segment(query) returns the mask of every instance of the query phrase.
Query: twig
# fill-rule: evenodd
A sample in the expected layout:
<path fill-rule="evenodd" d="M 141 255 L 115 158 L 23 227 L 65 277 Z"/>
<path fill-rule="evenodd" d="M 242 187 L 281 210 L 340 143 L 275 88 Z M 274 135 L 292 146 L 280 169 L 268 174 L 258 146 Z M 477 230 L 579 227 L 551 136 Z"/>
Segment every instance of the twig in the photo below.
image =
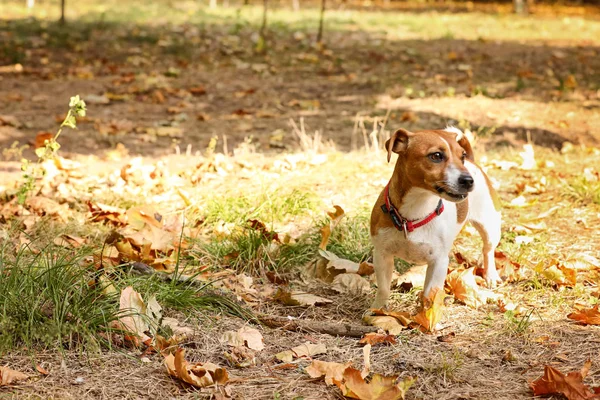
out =
<path fill-rule="evenodd" d="M 281 328 L 290 331 L 299 331 L 323 333 L 335 336 L 360 337 L 367 333 L 376 332 L 378 328 L 370 326 L 353 325 L 348 323 L 340 323 L 325 321 L 308 320 L 290 319 L 285 317 L 260 314 L 256 316 L 260 322 L 269 327 L 274 328 Z"/>

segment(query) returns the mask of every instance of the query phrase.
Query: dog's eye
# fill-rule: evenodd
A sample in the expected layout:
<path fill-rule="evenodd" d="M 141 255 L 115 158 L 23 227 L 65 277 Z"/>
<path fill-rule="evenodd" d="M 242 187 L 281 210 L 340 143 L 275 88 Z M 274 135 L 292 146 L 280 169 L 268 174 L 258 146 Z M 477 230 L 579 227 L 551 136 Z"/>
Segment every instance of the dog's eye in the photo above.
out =
<path fill-rule="evenodd" d="M 463 152 L 462 156 L 461 157 L 461 158 L 463 165 L 465 161 L 467 156 L 466 152 Z"/>
<path fill-rule="evenodd" d="M 439 163 L 443 161 L 444 159 L 444 154 L 440 152 L 436 152 L 429 154 L 428 157 L 431 161 L 435 163 Z"/>

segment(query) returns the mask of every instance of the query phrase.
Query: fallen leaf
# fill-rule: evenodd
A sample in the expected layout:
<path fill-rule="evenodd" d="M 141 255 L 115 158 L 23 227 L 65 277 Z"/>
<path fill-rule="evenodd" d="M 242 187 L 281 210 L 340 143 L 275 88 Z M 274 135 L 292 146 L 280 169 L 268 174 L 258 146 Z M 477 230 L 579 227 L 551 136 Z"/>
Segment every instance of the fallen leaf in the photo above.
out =
<path fill-rule="evenodd" d="M 340 293 L 347 293 L 353 295 L 359 295 L 368 293 L 371 291 L 371 287 L 369 283 L 366 279 L 359 275 L 355 273 L 344 273 L 336 276 L 335 277 L 332 284 L 332 289 Z"/>
<path fill-rule="evenodd" d="M 172 337 L 178 342 L 180 342 L 188 338 L 192 337 L 194 333 L 194 329 L 190 327 L 182 325 L 177 319 L 169 317 L 164 317 L 162 320 L 162 325 L 171 329 L 172 333 Z"/>
<path fill-rule="evenodd" d="M 600 325 L 600 316 L 599 305 L 597 304 L 592 308 L 579 310 L 575 312 L 568 314 L 568 318 L 579 322 L 585 325 Z"/>
<path fill-rule="evenodd" d="M 359 342 L 361 344 L 367 344 L 374 345 L 383 343 L 384 344 L 394 345 L 398 343 L 395 336 L 387 334 L 375 333 L 368 333 L 363 336 Z"/>
<path fill-rule="evenodd" d="M 529 384 L 535 396 L 557 394 L 562 394 L 569 400 L 584 400 L 598 398 L 598 394 L 593 392 L 583 381 L 589 371 L 592 362 L 588 360 L 580 371 L 569 372 L 566 376 L 555 368 L 546 365 L 544 368 L 544 375 Z"/>
<path fill-rule="evenodd" d="M 352 364 L 349 362 L 343 364 L 335 362 L 327 362 L 318 360 L 314 360 L 305 370 L 311 378 L 318 378 L 324 376 L 325 383 L 328 385 L 333 385 L 334 381 L 341 382 L 343 378 L 344 371 Z"/>
<path fill-rule="evenodd" d="M 391 376 L 385 376 L 378 374 L 373 374 L 368 382 L 361 376 L 361 371 L 348 367 L 343 374 L 343 382 L 337 384 L 344 396 L 361 400 L 397 400 L 404 399 L 406 392 L 415 381 L 417 379 L 410 377 L 399 381 L 397 375 Z"/>
<path fill-rule="evenodd" d="M 50 132 L 38 132 L 33 142 L 33 145 L 35 149 L 41 148 L 45 147 L 47 141 L 50 141 L 54 136 L 54 134 Z"/>
<path fill-rule="evenodd" d="M 377 316 L 367 315 L 363 317 L 363 320 L 366 324 L 377 327 L 382 329 L 391 335 L 396 335 L 400 334 L 405 327 L 395 318 L 390 316 Z"/>
<path fill-rule="evenodd" d="M 252 219 L 247 221 L 250 225 L 250 228 L 260 232 L 261 236 L 268 241 L 274 241 L 278 243 L 282 243 L 277 233 L 268 229 L 264 223 L 256 219 Z"/>
<path fill-rule="evenodd" d="M 36 370 L 41 374 L 45 376 L 50 374 L 49 373 L 49 372 L 39 364 L 36 364 Z"/>
<path fill-rule="evenodd" d="M 468 268 L 470 269 L 462 270 L 458 269 L 451 272 L 446 279 L 446 284 L 450 289 L 451 293 L 453 293 L 456 299 L 462 302 L 466 305 L 475 309 L 483 305 L 487 302 L 487 298 L 484 293 L 480 291 L 475 279 L 475 268 Z"/>
<path fill-rule="evenodd" d="M 237 332 L 231 331 L 225 332 L 221 338 L 221 342 L 227 343 L 228 345 L 236 347 L 237 346 L 246 346 L 251 349 L 256 351 L 260 351 L 264 349 L 263 336 L 257 329 L 246 326 L 242 326 Z"/>
<path fill-rule="evenodd" d="M 363 348 L 363 357 L 364 363 L 363 368 L 361 372 L 361 376 L 363 379 L 367 377 L 369 375 L 371 368 L 370 358 L 371 344 L 366 344 Z"/>
<path fill-rule="evenodd" d="M 396 271 L 393 271 L 392 280 L 392 286 L 396 288 L 402 286 L 406 287 L 409 285 L 413 285 L 410 287 L 423 287 L 426 273 L 427 265 L 417 265 L 412 267 L 406 271 L 402 274 L 397 274 Z"/>
<path fill-rule="evenodd" d="M 425 332 L 431 332 L 435 330 L 435 327 L 440 320 L 442 316 L 445 295 L 444 291 L 436 288 L 432 290 L 429 297 L 423 300 L 423 309 L 418 314 L 413 317 L 413 320 L 421 326 Z"/>
<path fill-rule="evenodd" d="M 306 292 L 298 291 L 289 292 L 285 290 L 281 289 L 274 295 L 275 299 L 286 305 L 291 306 L 315 306 L 329 304 L 333 301 L 319 296 L 317 296 Z"/>
<path fill-rule="evenodd" d="M 212 363 L 202 363 L 190 364 L 184 359 L 185 352 L 183 348 L 178 348 L 174 354 L 167 354 L 165 357 L 165 365 L 169 374 L 179 379 L 196 387 L 205 387 L 217 384 L 221 385 L 227 383 L 229 379 L 226 369 L 219 367 Z"/>
<path fill-rule="evenodd" d="M 330 219 L 329 223 L 322 228 L 321 231 L 322 235 L 322 239 L 318 249 L 326 250 L 327 245 L 331 234 L 333 230 L 339 223 L 343 217 L 345 213 L 343 209 L 339 205 L 334 205 L 335 212 L 327 212 Z"/>
<path fill-rule="evenodd" d="M 11 369 L 7 367 L 0 366 L 0 386 L 6 386 L 19 381 L 25 380 L 29 378 L 29 376 L 21 372 Z"/>
<path fill-rule="evenodd" d="M 576 270 L 570 268 L 563 265 L 557 260 L 551 260 L 550 266 L 544 266 L 545 263 L 542 262 L 535 267 L 535 271 L 542 274 L 545 278 L 551 281 L 556 285 L 565 286 L 571 287 L 576 285 Z"/>
<path fill-rule="evenodd" d="M 327 349 L 325 344 L 319 343 L 315 344 L 308 342 L 288 350 L 279 353 L 275 355 L 276 358 L 284 362 L 291 362 L 295 358 L 309 358 L 315 355 L 327 353 Z"/>
<path fill-rule="evenodd" d="M 374 266 L 372 263 L 366 262 L 361 262 L 358 269 L 357 274 L 363 276 L 368 276 L 373 274 L 374 272 Z"/>

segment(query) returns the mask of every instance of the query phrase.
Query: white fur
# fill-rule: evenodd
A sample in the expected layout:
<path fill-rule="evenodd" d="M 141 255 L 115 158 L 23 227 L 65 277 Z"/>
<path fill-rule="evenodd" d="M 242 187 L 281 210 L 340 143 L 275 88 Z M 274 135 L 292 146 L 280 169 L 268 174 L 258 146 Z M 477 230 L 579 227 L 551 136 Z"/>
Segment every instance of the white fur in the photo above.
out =
<path fill-rule="evenodd" d="M 453 166 L 449 166 L 445 172 L 445 180 L 446 184 L 451 191 L 455 192 L 459 192 L 461 191 L 459 183 L 459 179 L 462 173 L 459 169 Z"/>
<path fill-rule="evenodd" d="M 425 225 L 417 228 L 406 237 L 404 233 L 395 228 L 380 229 L 372 239 L 374 247 L 374 262 L 378 288 L 372 308 L 380 308 L 385 306 L 389 297 L 391 278 L 394 267 L 394 256 L 411 263 L 428 264 L 423 294 L 427 298 L 433 288 L 443 289 L 449 261 L 448 256 L 454 241 L 465 223 L 457 223 L 457 208 L 456 203 L 443 199 L 444 212 Z M 474 178 L 474 189 L 469 195 L 469 210 L 468 219 L 476 228 L 483 238 L 484 264 L 486 279 L 489 286 L 494 286 L 500 279 L 495 267 L 494 258 L 494 251 L 500 239 L 500 213 L 496 211 L 483 172 L 475 165 L 467 161 L 465 165 Z M 440 199 L 438 195 L 425 189 L 411 188 L 404 197 L 398 212 L 409 220 L 422 219 L 434 210 Z"/>
<path fill-rule="evenodd" d="M 464 135 L 464 133 L 459 129 L 453 126 L 448 126 L 443 130 L 447 132 L 456 134 L 456 141 L 458 141 L 462 139 Z"/>

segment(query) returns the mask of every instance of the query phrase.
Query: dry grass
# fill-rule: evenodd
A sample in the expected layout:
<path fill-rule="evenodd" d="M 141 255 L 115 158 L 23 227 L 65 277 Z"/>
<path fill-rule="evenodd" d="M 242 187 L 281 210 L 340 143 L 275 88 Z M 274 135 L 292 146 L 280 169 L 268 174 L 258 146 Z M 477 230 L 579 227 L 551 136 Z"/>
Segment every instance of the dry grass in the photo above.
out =
<path fill-rule="evenodd" d="M 503 284 L 496 292 L 523 309 L 517 317 L 501 312 L 494 303 L 475 310 L 456 303 L 446 308 L 440 331 L 430 336 L 409 329 L 398 336 L 398 346 L 374 347 L 371 357 L 374 372 L 418 377 L 417 383 L 409 391 L 408 399 L 429 398 L 443 399 L 470 398 L 524 399 L 531 397 L 527 382 L 541 375 L 544 365 L 553 365 L 564 372 L 579 369 L 586 359 L 597 357 L 600 347 L 598 328 L 579 326 L 565 319 L 575 304 L 591 304 L 598 299 L 590 295 L 595 287 L 581 281 L 573 288 L 557 288 L 532 270 L 536 264 L 554 259 L 578 258 L 581 253 L 593 255 L 599 251 L 592 227 L 598 223 L 598 205 L 588 201 L 573 202 L 559 182 L 571 182 L 596 156 L 594 149 L 576 149 L 566 154 L 535 147 L 538 163 L 554 162 L 530 171 L 515 169 L 505 171 L 492 167 L 494 160 L 521 162 L 517 150 L 491 147 L 486 154 L 489 174 L 500 183 L 499 193 L 506 204 L 518 195 L 523 183 L 534 185 L 543 177 L 547 183 L 537 195 L 524 194 L 531 206 L 504 209 L 504 233 L 501 249 L 528 271 L 523 281 Z M 13 353 L 3 357 L 3 363 L 37 376 L 34 380 L 4 392 L 23 398 L 166 398 L 172 396 L 187 398 L 209 398 L 211 391 L 188 388 L 166 376 L 161 355 L 151 355 L 141 362 L 139 350 L 126 350 L 98 355 L 65 353 L 64 361 L 53 352 Z M 277 329 L 261 328 L 267 349 L 257 354 L 257 366 L 243 369 L 227 366 L 234 380 L 230 386 L 235 398 L 298 398 L 338 399 L 337 390 L 307 377 L 303 370 L 310 361 L 298 361 L 295 367 L 279 369 L 274 354 L 307 341 L 326 343 L 328 352 L 317 359 L 342 362 L 351 361 L 357 367 L 362 367 L 362 349 L 355 339 L 333 337 L 316 333 L 295 333 Z M 313 189 L 316 198 L 343 205 L 350 221 L 367 221 L 362 219 L 392 167 L 366 153 L 347 154 L 329 153 L 319 155 L 320 164 L 300 163 L 293 169 L 277 172 L 281 184 L 295 180 Z M 322 307 L 287 307 L 268 300 L 253 305 L 255 311 L 318 321 L 327 320 L 359 324 L 371 298 L 336 294 L 327 284 L 314 281 L 293 280 L 291 286 L 333 299 L 333 304 Z M 228 349 L 217 340 L 224 330 L 234 330 L 245 324 L 243 320 L 189 310 L 180 318 L 196 328 L 196 335 L 184 344 L 190 361 L 209 361 L 228 366 L 223 354 Z M 534 242 L 525 246 L 514 243 L 519 225 L 556 205 L 561 207 L 546 219 L 547 229 L 532 234 Z M 227 193 L 238 192 L 245 184 L 222 177 L 214 177 L 210 185 L 212 195 L 226 201 Z M 249 155 L 243 165 L 253 170 L 257 181 L 273 174 L 273 169 L 254 170 L 251 159 L 262 165 L 277 165 L 277 159 Z M 478 239 L 467 231 L 457 242 L 457 248 L 470 258 L 477 259 Z M 317 228 L 306 215 L 288 216 L 279 227 L 298 222 L 295 232 L 314 233 Z M 417 303 L 416 292 L 393 295 L 395 309 L 413 311 Z M 337 245 L 350 252 L 363 245 L 344 231 L 353 225 L 341 225 Z M 600 379 L 595 363 L 587 382 L 594 385 Z M 42 377 L 32 370 L 38 363 L 51 373 Z M 324 204 L 314 208 L 315 217 L 330 207 Z M 439 336 L 452 333 L 455 337 L 447 342 L 438 341 Z M 358 156 L 370 161 L 359 164 L 348 162 Z M 357 185 L 348 188 L 350 176 Z M 257 187 L 254 181 L 248 181 L 248 188 Z M 81 376 L 83 383 L 73 383 Z M 479 155 L 485 142 L 480 142 Z"/>

